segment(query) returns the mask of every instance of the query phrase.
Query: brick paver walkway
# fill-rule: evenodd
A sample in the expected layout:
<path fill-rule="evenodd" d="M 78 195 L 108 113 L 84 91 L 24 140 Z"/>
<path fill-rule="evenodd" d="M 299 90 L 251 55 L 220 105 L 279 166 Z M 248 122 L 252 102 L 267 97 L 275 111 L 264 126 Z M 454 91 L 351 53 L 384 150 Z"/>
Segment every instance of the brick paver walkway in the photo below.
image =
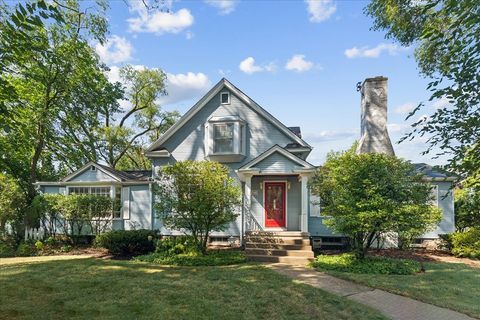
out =
<path fill-rule="evenodd" d="M 335 294 L 340 295 L 363 304 L 367 305 L 380 311 L 389 318 L 397 320 L 456 320 L 473 319 L 467 315 L 448 309 L 421 302 L 416 300 L 399 295 L 361 285 L 341 279 L 301 266 L 295 266 L 284 264 L 277 263 L 273 264 L 267 264 L 266 266 L 282 274 L 299 281 Z"/>

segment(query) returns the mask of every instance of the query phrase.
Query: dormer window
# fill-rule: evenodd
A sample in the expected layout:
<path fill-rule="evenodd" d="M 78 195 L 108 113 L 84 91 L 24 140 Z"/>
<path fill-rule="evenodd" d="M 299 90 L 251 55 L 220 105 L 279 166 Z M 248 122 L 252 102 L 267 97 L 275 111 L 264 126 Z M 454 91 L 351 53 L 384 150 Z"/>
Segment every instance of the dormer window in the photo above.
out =
<path fill-rule="evenodd" d="M 246 124 L 243 120 L 236 116 L 228 116 L 226 117 L 213 117 L 209 119 L 205 125 L 205 146 L 206 154 L 209 159 L 221 162 L 235 162 L 240 161 L 244 158 L 246 151 Z"/>
<path fill-rule="evenodd" d="M 228 92 L 222 92 L 220 95 L 221 104 L 230 104 L 230 93 Z"/>

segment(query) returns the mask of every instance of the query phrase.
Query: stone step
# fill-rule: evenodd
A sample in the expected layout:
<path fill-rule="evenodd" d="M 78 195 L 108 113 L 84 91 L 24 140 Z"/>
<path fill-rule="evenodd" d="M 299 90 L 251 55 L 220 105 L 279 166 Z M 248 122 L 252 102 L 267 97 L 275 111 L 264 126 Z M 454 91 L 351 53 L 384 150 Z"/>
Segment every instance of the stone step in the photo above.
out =
<path fill-rule="evenodd" d="M 247 258 L 251 261 L 261 262 L 280 263 L 284 263 L 292 265 L 301 265 L 303 266 L 314 260 L 314 258 L 297 257 L 293 256 L 276 256 L 256 255 L 248 255 Z"/>
<path fill-rule="evenodd" d="M 282 250 L 312 250 L 312 247 L 308 244 L 287 244 L 267 243 L 246 243 L 246 246 L 245 244 L 246 249 L 253 248 L 277 249 Z"/>
<path fill-rule="evenodd" d="M 245 234 L 246 237 L 250 236 L 259 237 L 294 237 L 305 238 L 309 238 L 310 234 L 308 232 L 294 231 L 246 231 Z"/>
<path fill-rule="evenodd" d="M 245 252 L 247 256 L 251 255 L 255 255 L 278 256 L 291 256 L 309 258 L 313 258 L 315 253 L 311 250 L 287 250 L 277 249 L 255 248 L 246 248 Z"/>
<path fill-rule="evenodd" d="M 267 243 L 274 244 L 295 245 L 310 245 L 310 240 L 307 238 L 282 237 L 257 237 L 249 236 L 245 238 L 245 242 L 248 246 L 249 243 Z"/>

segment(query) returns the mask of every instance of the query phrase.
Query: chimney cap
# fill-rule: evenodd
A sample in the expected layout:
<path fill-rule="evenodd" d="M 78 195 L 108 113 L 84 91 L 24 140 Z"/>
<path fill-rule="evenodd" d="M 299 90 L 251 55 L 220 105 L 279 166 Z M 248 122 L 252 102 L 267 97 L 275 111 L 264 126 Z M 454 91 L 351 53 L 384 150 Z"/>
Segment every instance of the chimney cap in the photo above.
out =
<path fill-rule="evenodd" d="M 367 78 L 364 80 L 364 84 L 366 82 L 381 81 L 385 81 L 389 79 L 388 78 L 384 76 L 378 76 L 374 77 Z"/>

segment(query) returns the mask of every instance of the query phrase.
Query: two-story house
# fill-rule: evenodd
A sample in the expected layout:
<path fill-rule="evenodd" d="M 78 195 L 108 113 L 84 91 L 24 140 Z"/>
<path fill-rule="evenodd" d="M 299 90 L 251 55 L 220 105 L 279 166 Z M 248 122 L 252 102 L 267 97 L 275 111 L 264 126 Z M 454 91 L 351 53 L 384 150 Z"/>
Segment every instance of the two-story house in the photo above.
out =
<path fill-rule="evenodd" d="M 154 212 L 151 186 L 160 167 L 170 163 L 187 160 L 211 160 L 223 163 L 231 169 L 231 174 L 241 186 L 244 200 L 237 220 L 224 232 L 212 233 L 212 241 L 227 241 L 233 238 L 243 241 L 244 236 L 250 231 L 273 231 L 286 237 L 284 243 L 300 249 L 311 249 L 309 237 L 313 237 L 314 243 L 318 243 L 323 236 L 324 242 L 334 244 L 342 241 L 342 236 L 333 234 L 323 223 L 319 208 L 309 192 L 308 181 L 317 168 L 306 160 L 312 148 L 302 137 L 300 127 L 287 127 L 226 79 L 222 79 L 189 110 L 170 129 L 148 148 L 146 154 L 153 162 L 152 172 L 138 171 L 119 171 L 97 163 L 89 163 L 58 182 L 37 182 L 42 192 L 52 193 L 84 193 L 101 194 L 121 199 L 122 209 L 114 215 L 113 229 L 127 229 L 137 228 L 156 229 L 163 234 L 180 234 L 175 230 L 167 230 Z M 450 179 L 430 169 L 425 175 L 438 175 L 431 177 L 432 183 L 438 184 L 439 195 L 437 199 L 445 214 L 443 224 L 432 236 L 453 231 L 453 205 L 451 191 L 447 189 L 452 183 Z"/>

